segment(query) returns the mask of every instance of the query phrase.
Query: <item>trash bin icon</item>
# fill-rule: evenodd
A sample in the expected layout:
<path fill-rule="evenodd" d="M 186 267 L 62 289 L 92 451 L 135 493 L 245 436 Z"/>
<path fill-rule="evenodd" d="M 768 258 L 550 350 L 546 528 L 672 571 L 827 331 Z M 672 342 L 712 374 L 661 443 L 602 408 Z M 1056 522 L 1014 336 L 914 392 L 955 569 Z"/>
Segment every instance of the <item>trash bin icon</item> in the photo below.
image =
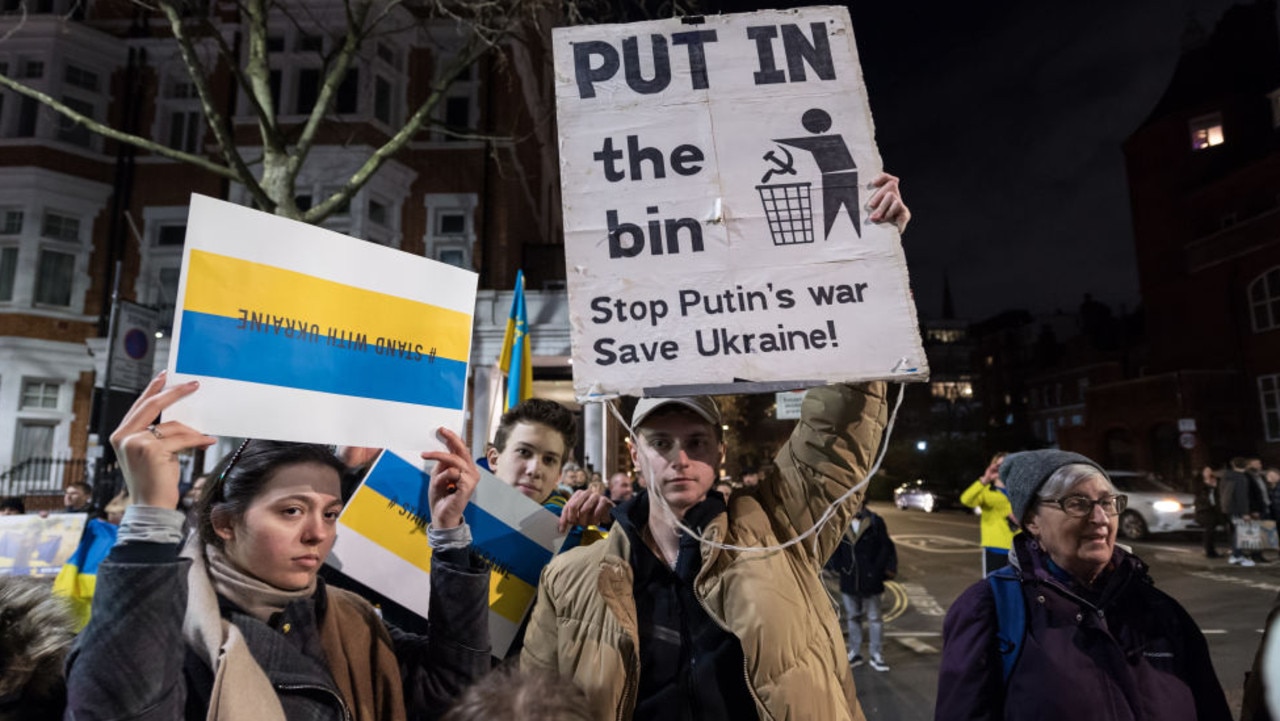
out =
<path fill-rule="evenodd" d="M 811 182 L 800 183 L 765 185 L 756 186 L 761 198 L 774 245 L 781 246 L 810 243 L 814 243 L 814 231 L 811 195 Z"/>

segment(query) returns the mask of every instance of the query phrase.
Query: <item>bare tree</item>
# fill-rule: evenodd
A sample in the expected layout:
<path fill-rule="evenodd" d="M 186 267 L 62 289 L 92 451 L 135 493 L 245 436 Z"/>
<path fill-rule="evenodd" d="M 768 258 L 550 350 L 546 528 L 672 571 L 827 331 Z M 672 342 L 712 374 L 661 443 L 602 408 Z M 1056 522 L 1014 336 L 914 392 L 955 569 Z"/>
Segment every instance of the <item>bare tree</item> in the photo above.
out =
<path fill-rule="evenodd" d="M 130 8 L 173 38 L 198 97 L 207 126 L 214 136 L 214 151 L 208 155 L 175 149 L 144 136 L 127 132 L 81 113 L 57 99 L 0 73 L 0 85 L 38 102 L 101 136 L 195 166 L 242 185 L 261 209 L 315 224 L 345 206 L 382 165 L 421 132 L 440 124 L 433 118 L 450 85 L 487 54 L 502 63 L 504 47 L 528 32 L 550 32 L 545 26 L 559 16 L 558 0 L 241 0 L 210 3 L 205 0 L 127 0 Z M 304 210 L 295 203 L 295 184 L 326 123 L 343 120 L 334 109 L 348 71 L 376 53 L 376 39 L 399 33 L 424 33 L 429 37 L 449 36 L 449 51 L 436 53 L 438 64 L 424 99 L 408 111 L 405 119 L 332 194 Z M 301 121 L 291 114 L 285 123 L 274 99 L 271 79 L 273 46 L 270 29 L 289 22 L 304 32 L 325 34 L 332 40 L 313 48 L 321 57 L 321 79 L 313 106 Z M 256 142 L 237 142 L 236 122 L 223 111 L 225 100 L 216 96 L 211 81 L 220 68 L 229 72 L 256 125 Z M 3 37 L 19 32 L 26 15 L 19 15 Z M 246 157 L 244 147 L 254 148 L 255 157 Z"/>

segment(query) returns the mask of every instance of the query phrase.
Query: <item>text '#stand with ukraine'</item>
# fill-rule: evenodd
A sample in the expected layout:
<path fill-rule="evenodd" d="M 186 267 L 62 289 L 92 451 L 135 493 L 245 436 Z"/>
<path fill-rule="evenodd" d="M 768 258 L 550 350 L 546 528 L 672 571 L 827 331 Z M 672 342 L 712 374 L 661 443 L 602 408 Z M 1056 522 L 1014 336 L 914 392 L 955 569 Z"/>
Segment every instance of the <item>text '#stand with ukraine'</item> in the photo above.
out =
<path fill-rule="evenodd" d="M 427 543 L 426 526 L 430 521 L 429 476 L 397 453 L 383 452 L 351 499 L 339 520 L 339 533 L 328 564 L 424 618 L 428 616 L 429 576 L 432 552 Z M 541 572 L 563 540 L 557 529 L 557 517 L 482 470 L 481 481 L 463 515 L 473 534 L 473 550 L 491 563 L 490 592 L 490 632 L 494 655 L 504 658 L 534 597 Z"/>
<path fill-rule="evenodd" d="M 169 366 L 170 384 L 199 379 L 203 390 L 166 411 L 164 420 L 178 420 L 209 434 L 355 446 L 425 450 L 441 447 L 435 432 L 438 427 L 461 428 L 477 279 L 475 273 L 324 229 L 194 194 L 191 204 Z"/>

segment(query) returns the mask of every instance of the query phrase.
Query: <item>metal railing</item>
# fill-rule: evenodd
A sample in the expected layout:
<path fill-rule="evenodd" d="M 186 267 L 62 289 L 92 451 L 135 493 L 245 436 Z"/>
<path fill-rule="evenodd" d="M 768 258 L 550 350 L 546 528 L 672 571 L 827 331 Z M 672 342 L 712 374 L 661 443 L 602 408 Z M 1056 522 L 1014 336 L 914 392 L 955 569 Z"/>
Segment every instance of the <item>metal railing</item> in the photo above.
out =
<path fill-rule="evenodd" d="M 95 463 L 91 459 L 78 458 L 34 457 L 20 462 L 0 473 L 0 496 L 56 495 L 60 495 L 67 484 L 76 481 L 86 481 L 92 484 L 96 475 Z"/>

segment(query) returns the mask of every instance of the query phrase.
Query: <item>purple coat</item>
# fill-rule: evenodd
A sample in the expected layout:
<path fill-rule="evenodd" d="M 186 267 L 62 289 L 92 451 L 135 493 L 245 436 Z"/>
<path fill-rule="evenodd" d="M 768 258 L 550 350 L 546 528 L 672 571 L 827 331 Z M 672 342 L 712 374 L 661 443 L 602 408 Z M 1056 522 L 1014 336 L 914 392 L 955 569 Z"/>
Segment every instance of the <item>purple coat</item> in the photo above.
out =
<path fill-rule="evenodd" d="M 1010 562 L 1020 574 L 1027 613 L 1023 648 L 1006 686 L 996 641 L 997 619 L 993 595 L 988 580 L 979 581 L 960 595 L 945 617 L 935 721 L 1018 719 L 1045 721 L 1123 721 L 1230 721 L 1231 714 L 1211 662 L 1206 642 L 1195 622 L 1176 601 L 1154 587 L 1141 559 L 1117 547 L 1110 565 L 1092 591 L 1053 576 L 1046 555 L 1027 534 L 1016 536 Z"/>

